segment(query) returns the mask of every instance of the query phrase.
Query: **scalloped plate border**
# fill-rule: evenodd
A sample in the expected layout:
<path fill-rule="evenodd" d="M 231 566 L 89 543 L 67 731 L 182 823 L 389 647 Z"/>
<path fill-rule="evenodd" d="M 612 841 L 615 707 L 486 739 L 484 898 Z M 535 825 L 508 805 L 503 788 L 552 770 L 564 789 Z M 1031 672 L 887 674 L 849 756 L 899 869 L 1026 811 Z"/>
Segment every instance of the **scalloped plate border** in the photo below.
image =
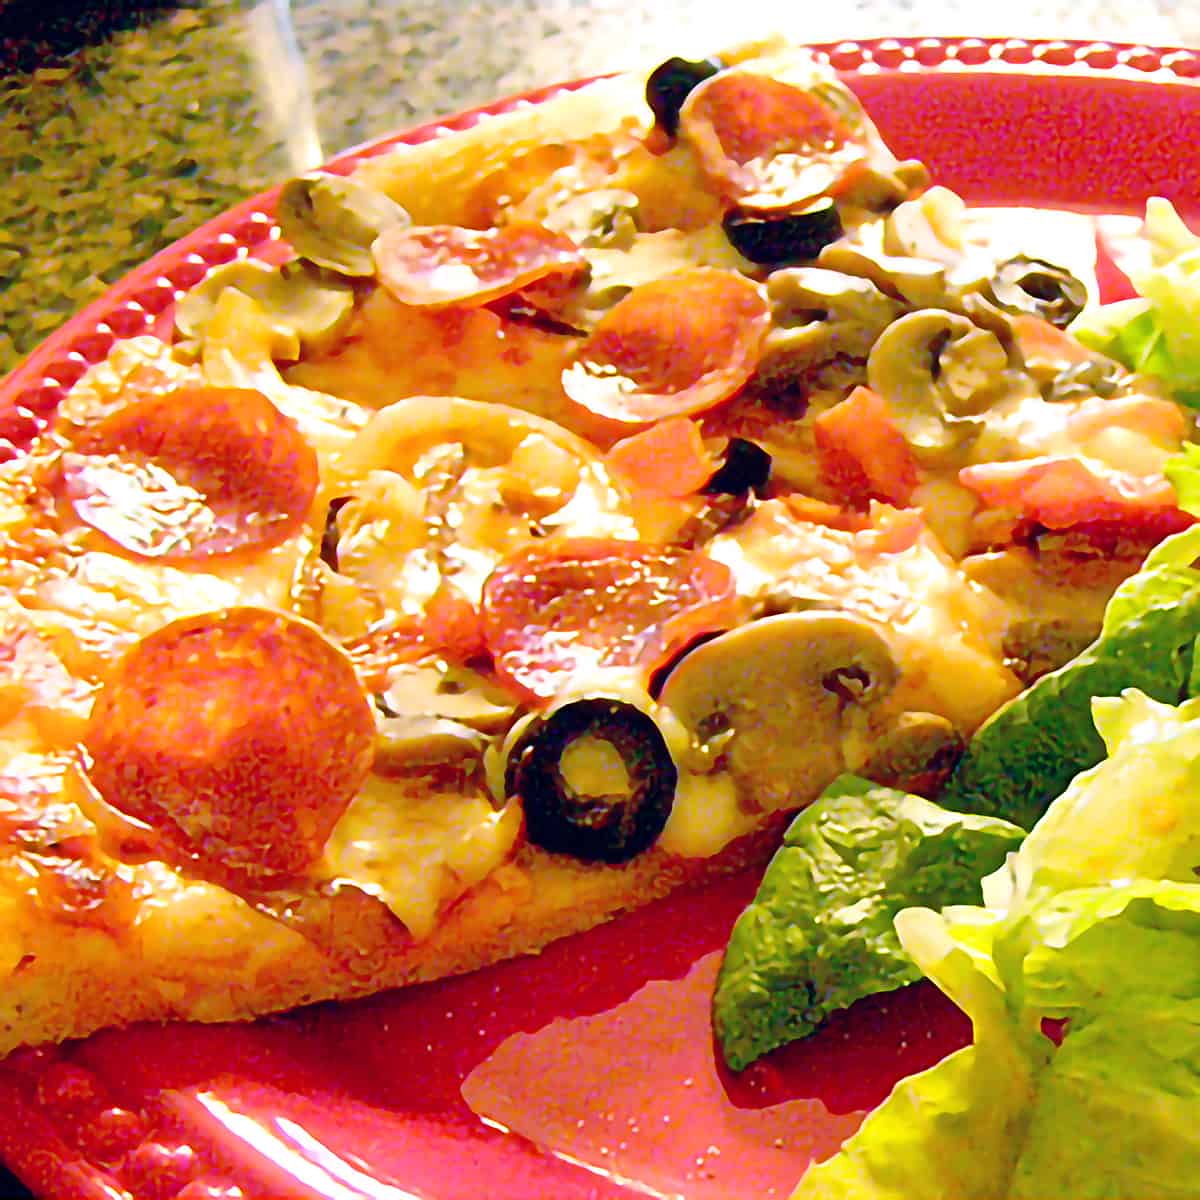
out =
<path fill-rule="evenodd" d="M 155 332 L 165 336 L 170 308 L 181 294 L 201 281 L 213 267 L 239 257 L 269 258 L 280 253 L 279 230 L 272 215 L 279 191 L 279 185 L 245 200 L 154 255 L 56 330 L 0 383 L 0 463 L 19 456 L 38 433 L 47 426 L 64 395 L 90 367 L 103 361 L 117 340 Z M 1127 43 L 1044 40 L 922 37 L 814 44 L 815 55 L 842 73 L 993 71 L 1031 71 L 1081 75 L 1094 74 L 1200 86 L 1200 52 Z M 592 82 L 585 78 L 513 96 L 350 149 L 328 161 L 326 169 L 347 174 L 361 161 L 402 144 L 420 144 L 474 126 L 486 118 L 542 102 Z"/>

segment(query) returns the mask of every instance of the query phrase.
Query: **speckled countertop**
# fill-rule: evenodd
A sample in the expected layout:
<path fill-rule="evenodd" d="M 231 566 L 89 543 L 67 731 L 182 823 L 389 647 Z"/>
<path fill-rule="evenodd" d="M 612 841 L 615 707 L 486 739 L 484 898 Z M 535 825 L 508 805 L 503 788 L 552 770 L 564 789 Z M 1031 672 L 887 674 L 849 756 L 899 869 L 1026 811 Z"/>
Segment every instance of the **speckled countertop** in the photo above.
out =
<path fill-rule="evenodd" d="M 689 48 L 718 47 L 776 27 L 805 40 L 940 34 L 1103 39 L 1192 47 L 1200 43 L 1200 5 L 1194 0 L 1013 0 L 986 8 L 974 0 L 852 0 L 841 5 L 785 4 L 770 0 L 477 0 L 195 0 L 182 6 L 155 0 L 0 0 L 0 374 L 132 266 L 235 201 L 347 147 L 395 129 L 547 82 L 639 64 Z"/>

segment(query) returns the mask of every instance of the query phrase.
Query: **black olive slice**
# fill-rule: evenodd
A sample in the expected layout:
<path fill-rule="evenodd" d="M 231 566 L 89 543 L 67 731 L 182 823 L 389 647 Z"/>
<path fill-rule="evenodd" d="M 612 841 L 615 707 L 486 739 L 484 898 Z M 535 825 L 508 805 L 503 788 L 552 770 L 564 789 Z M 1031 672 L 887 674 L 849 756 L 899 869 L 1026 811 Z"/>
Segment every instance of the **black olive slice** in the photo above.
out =
<path fill-rule="evenodd" d="M 694 61 L 673 56 L 661 64 L 648 76 L 645 93 L 647 103 L 655 117 L 656 121 L 667 134 L 674 137 L 678 130 L 680 110 L 687 97 L 695 87 L 723 69 L 723 65 L 717 58 Z"/>
<path fill-rule="evenodd" d="M 815 260 L 822 249 L 842 236 L 843 228 L 836 204 L 828 197 L 806 210 L 775 215 L 734 210 L 726 214 L 722 223 L 724 232 L 731 245 L 746 259 L 760 265 L 774 266 Z"/>
<path fill-rule="evenodd" d="M 339 570 L 338 550 L 339 532 L 337 520 L 337 515 L 351 497 L 339 497 L 331 500 L 326 515 L 325 525 L 323 530 L 319 554 L 322 561 L 335 571 Z"/>
<path fill-rule="evenodd" d="M 725 452 L 724 462 L 709 479 L 702 490 L 706 494 L 740 495 L 751 490 L 760 491 L 765 487 L 770 475 L 772 463 L 771 455 L 759 445 L 749 440 L 735 437 L 730 439 Z"/>
<path fill-rule="evenodd" d="M 519 796 L 523 803 L 529 840 L 542 848 L 584 860 L 617 863 L 627 861 L 653 844 L 663 830 L 672 809 L 678 774 L 662 734 L 650 716 L 627 702 L 608 698 L 588 698 L 567 703 L 534 722 L 511 753 L 506 771 L 506 794 Z M 587 739 L 608 744 L 598 749 L 619 755 L 628 784 L 612 794 L 595 794 L 566 777 L 573 772 L 563 759 L 585 747 Z"/>
<path fill-rule="evenodd" d="M 1082 310 L 1088 299 L 1085 285 L 1066 270 L 1043 260 L 1017 256 L 1000 264 L 990 286 L 993 299 L 1000 308 L 1009 313 L 1033 315 L 1048 321 L 1059 328 L 1066 328 Z"/>

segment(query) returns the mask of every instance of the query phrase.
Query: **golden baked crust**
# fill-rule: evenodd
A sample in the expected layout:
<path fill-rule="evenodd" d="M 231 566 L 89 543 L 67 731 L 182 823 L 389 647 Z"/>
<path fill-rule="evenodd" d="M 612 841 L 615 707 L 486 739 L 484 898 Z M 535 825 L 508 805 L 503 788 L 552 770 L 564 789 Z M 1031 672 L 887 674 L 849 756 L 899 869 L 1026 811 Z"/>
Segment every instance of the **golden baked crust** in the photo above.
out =
<path fill-rule="evenodd" d="M 538 951 L 561 938 L 583 932 L 622 912 L 633 911 L 683 886 L 693 886 L 764 862 L 776 846 L 783 824 L 778 816 L 762 830 L 737 840 L 714 858 L 681 859 L 653 849 L 623 867 L 586 864 L 529 846 L 451 908 L 429 939 L 415 943 L 383 905 L 361 893 L 345 893 L 324 934 L 336 962 L 304 936 L 207 884 L 165 888 L 146 904 L 130 929 L 115 933 L 85 926 L 38 921 L 0 996 L 0 1055 L 21 1045 L 58 1041 L 140 1021 L 198 1020 L 208 1022 L 244 1020 L 318 1001 L 354 999 L 387 989 L 469 972 L 505 959 Z"/>

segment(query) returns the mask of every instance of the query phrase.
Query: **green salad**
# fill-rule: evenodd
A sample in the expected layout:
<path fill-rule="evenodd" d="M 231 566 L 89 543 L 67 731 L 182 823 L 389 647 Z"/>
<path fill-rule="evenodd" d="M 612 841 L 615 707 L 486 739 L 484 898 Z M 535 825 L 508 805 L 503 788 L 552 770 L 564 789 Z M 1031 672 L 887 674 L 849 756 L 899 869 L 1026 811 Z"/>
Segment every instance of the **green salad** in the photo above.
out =
<path fill-rule="evenodd" d="M 899 1085 L 833 1159 L 809 1169 L 793 1200 L 1086 1200 L 1089 1196 L 1129 1200 L 1200 1196 L 1200 613 L 1200 524 L 1163 541 L 1110 599 L 1099 637 L 1071 662 L 1041 679 L 983 724 L 936 803 L 844 776 L 794 822 L 754 901 L 735 926 L 714 993 L 714 1028 L 728 1064 L 738 1070 L 774 1047 L 817 1030 L 831 1011 L 927 976 L 972 1019 L 974 1043 Z M 1146 208 L 1152 265 L 1133 279 L 1141 298 L 1083 313 L 1071 333 L 1132 369 L 1160 376 L 1179 400 L 1200 407 L 1200 243 L 1164 200 Z M 1167 468 L 1181 507 L 1200 516 L 1200 446 L 1191 445 Z"/>

